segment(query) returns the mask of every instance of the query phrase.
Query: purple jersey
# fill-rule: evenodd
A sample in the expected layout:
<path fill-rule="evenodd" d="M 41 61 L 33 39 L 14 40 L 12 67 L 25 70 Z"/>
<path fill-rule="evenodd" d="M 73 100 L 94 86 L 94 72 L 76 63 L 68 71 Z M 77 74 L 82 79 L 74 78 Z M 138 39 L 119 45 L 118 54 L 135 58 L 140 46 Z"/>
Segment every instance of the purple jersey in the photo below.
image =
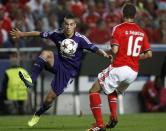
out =
<path fill-rule="evenodd" d="M 54 78 L 51 83 L 52 88 L 54 92 L 55 92 L 57 96 L 61 94 L 70 82 L 71 78 L 77 75 L 78 72 L 80 67 L 81 60 L 83 53 L 83 49 L 86 49 L 90 51 L 95 52 L 99 49 L 98 48 L 88 40 L 85 36 L 80 34 L 77 32 L 75 32 L 73 36 L 69 39 L 75 40 L 73 41 L 77 44 L 77 48 L 74 54 L 70 55 L 65 55 L 60 49 L 62 42 L 62 41 L 66 39 L 66 37 L 62 29 L 59 29 L 53 32 L 43 32 L 40 34 L 42 38 L 45 38 L 50 39 L 56 44 L 58 52 L 58 55 L 54 55 L 54 63 L 53 68 Z"/>
<path fill-rule="evenodd" d="M 57 47 L 58 52 L 58 56 L 57 56 L 56 60 L 58 60 L 58 64 L 59 62 L 67 72 L 73 76 L 75 76 L 77 73 L 79 69 L 83 52 L 83 49 L 86 49 L 92 52 L 96 52 L 98 49 L 98 47 L 97 47 L 88 40 L 85 36 L 80 34 L 77 32 L 75 32 L 73 36 L 70 39 L 74 40 L 78 45 L 78 46 L 74 55 L 70 56 L 65 56 L 60 50 L 60 45 L 65 38 L 66 40 L 66 37 L 62 29 L 58 29 L 53 32 L 43 32 L 39 35 L 43 38 L 51 39 L 56 45 Z"/>

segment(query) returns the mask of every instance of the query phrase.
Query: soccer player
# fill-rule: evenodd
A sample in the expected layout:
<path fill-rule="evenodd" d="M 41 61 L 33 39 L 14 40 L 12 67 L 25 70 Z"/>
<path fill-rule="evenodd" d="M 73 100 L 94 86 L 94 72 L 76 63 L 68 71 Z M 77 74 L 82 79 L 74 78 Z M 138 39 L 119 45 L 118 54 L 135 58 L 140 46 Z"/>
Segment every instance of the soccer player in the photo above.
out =
<path fill-rule="evenodd" d="M 118 25 L 113 28 L 112 34 L 112 38 L 111 42 L 112 50 L 107 53 L 111 53 L 114 57 L 113 63 L 100 73 L 98 75 L 98 79 L 93 85 L 89 92 L 90 107 L 96 122 L 92 128 L 88 129 L 88 131 L 105 131 L 105 128 L 113 128 L 118 123 L 117 114 L 117 104 L 118 94 L 122 94 L 127 88 L 136 78 L 138 73 L 139 67 L 139 59 L 144 59 L 153 57 L 152 56 L 152 52 L 146 35 L 140 27 L 135 23 L 134 22 L 134 18 L 136 13 L 136 9 L 134 5 L 133 5 L 129 3 L 124 5 L 123 9 L 123 13 L 124 23 Z M 100 94 L 99 94 L 102 89 L 107 96 L 110 110 L 110 115 L 108 124 L 105 126 L 103 121 L 101 109 L 101 101 Z"/>
<path fill-rule="evenodd" d="M 82 57 L 83 51 L 83 49 L 86 49 L 92 52 L 105 57 L 109 59 L 109 57 L 106 52 L 98 48 L 88 40 L 85 36 L 80 34 L 77 32 L 75 32 L 76 26 L 76 18 L 71 14 L 67 14 L 64 18 L 63 25 L 63 29 L 58 29 L 52 32 L 40 32 L 36 31 L 30 32 L 21 32 L 20 30 L 16 29 L 11 31 L 10 34 L 11 34 L 13 38 L 17 38 L 35 36 L 39 36 L 43 38 L 47 38 L 50 39 L 56 44 L 57 48 L 57 56 L 54 52 L 50 51 L 43 51 L 33 64 L 31 77 L 32 79 L 32 84 L 31 82 L 26 80 L 26 76 L 24 76 L 24 74 L 20 72 L 19 75 L 20 77 L 27 87 L 33 87 L 34 83 L 42 69 L 47 65 L 49 65 L 49 70 L 53 73 L 55 74 L 53 79 L 51 83 L 51 87 L 52 87 L 49 91 L 47 96 L 43 104 L 40 108 L 41 109 L 37 110 L 32 118 L 28 123 L 28 125 L 32 127 L 33 126 L 38 123 L 41 114 L 42 114 L 51 107 L 51 103 L 52 103 L 54 99 L 64 92 L 64 90 L 67 86 L 67 85 L 71 83 L 71 78 L 77 75 L 78 71 L 79 71 L 80 63 Z M 78 45 L 75 53 L 70 56 L 68 55 L 63 54 L 63 53 L 60 48 L 61 42 L 67 38 L 69 38 L 75 41 Z"/>

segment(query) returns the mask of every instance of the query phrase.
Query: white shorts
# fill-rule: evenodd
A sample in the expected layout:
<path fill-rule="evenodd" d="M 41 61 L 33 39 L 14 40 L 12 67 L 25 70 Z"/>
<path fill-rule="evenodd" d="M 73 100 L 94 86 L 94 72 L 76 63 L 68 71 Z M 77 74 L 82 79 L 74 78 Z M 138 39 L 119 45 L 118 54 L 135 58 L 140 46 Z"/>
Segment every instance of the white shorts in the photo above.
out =
<path fill-rule="evenodd" d="M 111 93 L 115 90 L 119 93 L 123 93 L 127 88 L 129 85 L 130 84 L 136 79 L 138 72 L 136 72 L 129 67 L 128 66 L 116 67 L 112 67 L 111 65 L 108 67 L 100 73 L 98 75 L 99 82 L 101 86 L 106 94 L 110 94 Z"/>

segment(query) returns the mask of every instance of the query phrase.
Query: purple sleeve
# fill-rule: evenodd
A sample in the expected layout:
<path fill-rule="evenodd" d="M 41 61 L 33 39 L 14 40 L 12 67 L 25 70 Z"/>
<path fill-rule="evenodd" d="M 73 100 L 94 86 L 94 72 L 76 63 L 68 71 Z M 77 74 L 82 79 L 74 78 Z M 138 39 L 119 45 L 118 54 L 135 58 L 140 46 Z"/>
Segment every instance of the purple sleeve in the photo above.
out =
<path fill-rule="evenodd" d="M 81 40 L 83 50 L 84 49 L 86 49 L 92 52 L 97 52 L 95 51 L 99 50 L 99 48 L 93 44 L 88 40 L 89 39 L 84 36 Z"/>
<path fill-rule="evenodd" d="M 55 32 L 51 32 L 47 31 L 49 32 L 41 32 L 40 35 L 41 38 L 49 39 L 54 40 L 52 39 L 56 37 L 56 33 Z"/>

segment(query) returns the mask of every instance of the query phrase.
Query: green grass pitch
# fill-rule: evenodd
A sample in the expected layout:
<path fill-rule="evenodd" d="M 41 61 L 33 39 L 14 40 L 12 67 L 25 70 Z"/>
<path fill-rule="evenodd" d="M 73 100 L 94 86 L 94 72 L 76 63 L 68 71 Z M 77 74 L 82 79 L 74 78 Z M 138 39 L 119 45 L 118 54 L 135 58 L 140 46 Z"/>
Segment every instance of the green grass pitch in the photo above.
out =
<path fill-rule="evenodd" d="M 81 117 L 75 116 L 65 116 L 47 115 L 43 115 L 40 120 L 38 124 L 34 127 L 31 128 L 27 126 L 27 121 L 32 117 L 30 116 L 0 116 L 0 131 L 86 131 L 87 128 L 91 126 L 91 125 L 94 121 L 92 116 L 90 115 L 85 115 Z M 108 129 L 107 131 L 166 131 L 166 113 L 143 113 L 139 114 L 134 114 L 120 115 L 119 118 L 119 122 L 116 128 L 115 128 L 111 130 Z M 109 115 L 104 115 L 104 119 L 106 123 L 107 120 Z"/>

